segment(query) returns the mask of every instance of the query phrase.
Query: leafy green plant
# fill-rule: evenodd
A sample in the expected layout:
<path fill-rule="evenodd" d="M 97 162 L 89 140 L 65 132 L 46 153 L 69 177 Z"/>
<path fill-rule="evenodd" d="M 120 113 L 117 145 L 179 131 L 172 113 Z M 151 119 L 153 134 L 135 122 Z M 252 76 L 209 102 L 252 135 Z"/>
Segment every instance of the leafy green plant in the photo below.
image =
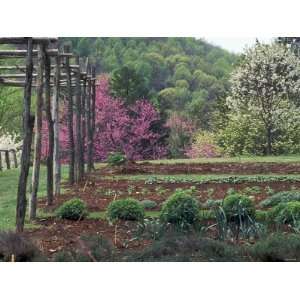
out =
<path fill-rule="evenodd" d="M 271 210 L 269 214 L 270 218 L 278 224 L 290 224 L 292 225 L 299 221 L 300 221 L 300 202 L 296 201 L 290 201 L 292 202 L 280 203 L 277 205 Z"/>
<path fill-rule="evenodd" d="M 224 199 L 223 206 L 227 218 L 230 220 L 237 221 L 235 220 L 240 217 L 244 219 L 247 215 L 254 219 L 255 215 L 255 207 L 253 203 L 250 198 L 246 196 L 241 194 L 236 193 L 234 194 L 229 195 Z"/>
<path fill-rule="evenodd" d="M 207 191 L 207 195 L 209 199 L 211 198 L 214 193 L 214 189 L 213 188 L 209 188 Z"/>
<path fill-rule="evenodd" d="M 137 227 L 137 229 L 135 233 L 137 239 L 143 238 L 144 239 L 148 239 L 157 240 L 161 238 L 165 233 L 167 229 L 167 225 L 159 220 L 160 219 L 151 219 L 147 218 L 143 220 L 145 221 L 139 223 Z"/>
<path fill-rule="evenodd" d="M 125 155 L 119 152 L 117 152 L 109 154 L 107 160 L 106 160 L 109 166 L 119 166 L 125 164 L 127 160 Z"/>
<path fill-rule="evenodd" d="M 265 188 L 267 195 L 273 195 L 275 191 L 269 186 L 266 186 Z"/>
<path fill-rule="evenodd" d="M 207 209 L 217 207 L 222 205 L 223 201 L 224 200 L 216 200 L 208 199 L 202 206 L 202 207 Z"/>
<path fill-rule="evenodd" d="M 160 186 L 159 186 L 155 188 L 155 192 L 160 195 L 162 195 L 166 193 L 167 191 L 167 190 Z"/>
<path fill-rule="evenodd" d="M 226 191 L 226 195 L 230 195 L 236 193 L 235 189 L 234 188 L 230 188 Z"/>
<path fill-rule="evenodd" d="M 282 191 L 284 192 L 279 192 L 264 200 L 260 203 L 260 206 L 264 208 L 273 207 L 281 203 L 284 203 L 292 201 L 300 201 L 300 192 L 298 191 Z"/>
<path fill-rule="evenodd" d="M 82 219 L 87 216 L 87 206 L 81 199 L 75 198 L 65 202 L 57 209 L 56 214 L 59 217 L 65 219 L 74 220 L 78 220 Z"/>
<path fill-rule="evenodd" d="M 254 186 L 252 187 L 246 187 L 243 191 L 243 193 L 247 195 L 258 194 L 261 192 L 261 188 L 258 186 Z"/>
<path fill-rule="evenodd" d="M 144 208 L 145 209 L 153 209 L 157 207 L 157 203 L 155 201 L 146 199 L 147 200 L 143 200 L 140 202 L 141 204 Z"/>
<path fill-rule="evenodd" d="M 187 226 L 195 224 L 199 219 L 199 208 L 198 203 L 188 191 L 184 190 L 176 190 L 166 201 L 163 205 L 160 218 L 164 222 L 171 223 L 182 228 L 186 228 Z"/>
<path fill-rule="evenodd" d="M 130 220 L 134 221 L 139 220 L 143 220 L 145 214 L 144 209 L 144 207 L 136 200 L 131 198 L 127 198 L 127 199 L 116 200 L 111 202 L 108 207 L 107 210 L 107 214 L 108 220 L 112 222 L 118 220 Z"/>
<path fill-rule="evenodd" d="M 219 230 L 219 235 L 223 240 L 230 232 L 238 241 L 240 234 L 245 238 L 249 238 L 252 236 L 257 236 L 261 233 L 263 228 L 259 224 L 255 222 L 255 207 L 253 203 L 250 198 L 244 195 L 240 194 L 231 194 L 224 199 L 222 207 L 220 207 L 215 210 L 216 212 L 217 225 Z"/>
<path fill-rule="evenodd" d="M 256 210 L 255 215 L 255 219 L 259 222 L 264 222 L 268 221 L 269 216 L 268 211 L 258 210 Z"/>
<path fill-rule="evenodd" d="M 127 191 L 128 195 L 132 195 L 135 189 L 136 188 L 132 185 L 129 185 L 127 189 Z"/>

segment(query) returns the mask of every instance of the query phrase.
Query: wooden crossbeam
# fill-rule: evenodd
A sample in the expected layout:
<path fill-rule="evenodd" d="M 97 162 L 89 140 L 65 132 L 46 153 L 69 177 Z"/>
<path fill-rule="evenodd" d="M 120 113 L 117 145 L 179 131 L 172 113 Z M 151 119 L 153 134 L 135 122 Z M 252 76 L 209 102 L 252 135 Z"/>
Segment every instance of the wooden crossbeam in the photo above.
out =
<path fill-rule="evenodd" d="M 28 38 L 26 37 L 2 37 L 4 38 L 0 38 L 0 44 L 27 44 L 28 40 Z M 32 40 L 33 44 L 44 43 L 54 43 L 58 42 L 58 38 L 50 37 L 34 37 L 36 38 L 32 38 Z"/>
<path fill-rule="evenodd" d="M 25 78 L 26 74 L 0 74 L 0 78 L 6 78 L 8 79 L 13 78 L 11 79 L 18 78 Z M 61 73 L 60 76 L 63 77 L 67 75 L 65 73 Z M 32 76 L 35 77 L 38 75 L 35 73 L 33 73 Z M 54 74 L 52 72 L 50 76 L 53 77 L 56 75 Z"/>
<path fill-rule="evenodd" d="M 17 81 L 1 79 L 0 77 L 0 86 L 20 87 L 25 87 L 25 81 Z M 67 86 L 67 83 L 65 82 L 60 82 L 60 86 L 62 87 Z M 72 84 L 71 87 L 76 87 L 76 86 L 74 82 L 70 83 Z M 52 87 L 55 85 L 52 83 L 49 85 Z M 36 84 L 32 84 L 32 87 L 36 87 Z M 80 84 L 83 86 L 83 83 Z"/>
<path fill-rule="evenodd" d="M 13 71 L 26 70 L 26 66 L 22 65 L 8 65 L 4 66 L 0 66 L 0 70 L 4 70 L 4 71 L 8 70 Z M 77 69 L 81 67 L 78 65 L 70 65 L 71 70 L 72 69 Z M 56 65 L 54 64 L 52 64 L 51 67 L 52 68 L 54 69 Z M 59 66 L 62 68 L 65 66 L 63 65 Z"/>
<path fill-rule="evenodd" d="M 0 50 L 0 58 L 25 58 L 27 54 L 27 50 Z M 48 49 L 47 51 L 47 55 L 51 56 L 55 56 L 59 55 L 65 57 L 72 57 L 74 56 L 73 53 L 59 53 L 58 49 Z M 33 50 L 32 52 L 33 56 L 37 56 L 38 52 L 38 50 Z"/>

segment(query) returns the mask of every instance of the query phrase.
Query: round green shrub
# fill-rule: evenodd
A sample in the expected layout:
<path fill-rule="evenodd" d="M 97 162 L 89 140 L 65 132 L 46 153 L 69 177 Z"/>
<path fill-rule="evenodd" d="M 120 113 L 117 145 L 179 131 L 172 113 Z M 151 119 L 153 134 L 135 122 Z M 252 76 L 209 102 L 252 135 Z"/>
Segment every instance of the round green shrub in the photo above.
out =
<path fill-rule="evenodd" d="M 292 224 L 295 222 L 300 220 L 300 202 L 296 201 L 292 201 L 285 203 L 281 203 L 276 206 L 271 210 L 269 214 L 269 218 L 276 223 L 281 224 Z"/>
<path fill-rule="evenodd" d="M 255 208 L 254 204 L 249 197 L 241 194 L 236 193 L 234 194 L 229 195 L 224 199 L 223 204 L 223 208 L 227 218 L 230 221 L 240 217 L 244 219 L 247 217 L 254 218 L 255 218 Z"/>
<path fill-rule="evenodd" d="M 148 200 L 143 200 L 139 203 L 145 208 L 143 209 L 153 209 L 157 207 L 157 203 L 154 201 L 150 200 L 146 199 Z"/>
<path fill-rule="evenodd" d="M 280 203 L 284 203 L 292 201 L 300 201 L 300 192 L 298 191 L 282 191 L 284 192 L 279 192 L 267 198 L 260 203 L 260 206 L 264 208 L 273 207 L 279 204 Z"/>
<path fill-rule="evenodd" d="M 198 203 L 189 192 L 182 190 L 178 190 L 170 196 L 163 205 L 160 218 L 164 222 L 171 223 L 183 227 L 187 225 L 191 225 L 195 223 L 199 220 L 199 208 Z"/>
<path fill-rule="evenodd" d="M 126 157 L 126 156 L 119 152 L 115 152 L 108 155 L 107 161 L 108 165 L 113 166 L 119 166 L 125 164 L 127 160 Z"/>
<path fill-rule="evenodd" d="M 108 207 L 107 210 L 107 214 L 108 220 L 112 221 L 119 220 L 130 220 L 134 221 L 141 220 L 143 219 L 145 214 L 143 206 L 136 200 L 131 198 L 127 198 L 129 199 L 116 200 L 111 202 Z"/>
<path fill-rule="evenodd" d="M 58 217 L 65 219 L 73 220 L 77 220 L 82 219 L 87 216 L 87 209 L 86 205 L 81 199 L 75 198 L 76 199 L 72 199 L 65 202 L 58 208 L 56 213 Z"/>

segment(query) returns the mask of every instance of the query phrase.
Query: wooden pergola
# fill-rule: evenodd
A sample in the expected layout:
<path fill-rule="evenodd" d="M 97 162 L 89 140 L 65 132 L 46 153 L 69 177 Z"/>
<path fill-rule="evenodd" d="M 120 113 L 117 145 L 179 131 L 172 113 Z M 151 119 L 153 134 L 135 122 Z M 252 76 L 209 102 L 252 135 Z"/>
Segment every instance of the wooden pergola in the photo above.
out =
<path fill-rule="evenodd" d="M 29 171 L 33 135 L 34 137 L 33 149 L 32 190 L 29 202 L 29 216 L 31 221 L 36 218 L 37 202 L 41 160 L 43 110 L 45 114 L 44 119 L 47 123 L 48 137 L 48 150 L 46 159 L 47 169 L 47 204 L 52 205 L 55 196 L 60 194 L 61 171 L 60 158 L 59 129 L 61 96 L 62 92 L 67 100 L 67 117 L 69 144 L 69 183 L 73 184 L 82 180 L 85 173 L 84 145 L 88 145 L 86 159 L 88 172 L 94 168 L 93 161 L 93 143 L 95 127 L 95 106 L 96 78 L 95 67 L 89 64 L 88 59 L 80 59 L 78 55 L 73 54 L 69 45 L 64 45 L 61 51 L 58 43 L 58 38 L 38 37 L 22 37 L 18 38 L 0 38 L 0 44 L 22 45 L 27 50 L 0 50 L 0 59 L 18 58 L 23 59 L 23 63 L 15 65 L 0 65 L 0 86 L 19 87 L 24 89 L 23 106 L 23 138 L 19 180 L 18 184 L 16 218 L 16 232 L 23 232 L 27 202 L 26 198 L 27 182 Z M 32 115 L 31 108 L 32 88 L 36 88 L 36 110 Z"/>

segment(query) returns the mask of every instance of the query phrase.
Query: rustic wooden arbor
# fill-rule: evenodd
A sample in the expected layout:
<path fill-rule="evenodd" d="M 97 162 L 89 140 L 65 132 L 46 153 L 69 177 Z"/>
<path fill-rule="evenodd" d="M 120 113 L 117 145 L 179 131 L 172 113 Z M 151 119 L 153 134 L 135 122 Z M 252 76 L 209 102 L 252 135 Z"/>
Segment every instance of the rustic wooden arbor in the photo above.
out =
<path fill-rule="evenodd" d="M 0 149 L 0 170 L 1 172 L 3 168 L 2 157 L 2 153 L 4 153 L 4 156 L 6 165 L 6 169 L 10 169 L 11 168 L 10 159 L 9 157 L 11 152 L 13 157 L 14 165 L 15 168 L 18 168 L 18 164 L 17 159 L 16 149 L 12 149 L 6 148 L 8 149 Z"/>
<path fill-rule="evenodd" d="M 71 52 L 70 46 L 64 45 L 62 52 L 58 46 L 58 38 L 39 38 L 25 37 L 23 38 L 0 38 L 0 44 L 8 44 L 19 45 L 27 50 L 0 50 L 0 59 L 17 58 L 25 59 L 26 63 L 22 65 L 0 65 L 0 86 L 24 87 L 23 110 L 23 140 L 17 198 L 16 221 L 16 228 L 17 232 L 23 231 L 27 204 L 26 196 L 27 182 L 31 159 L 32 139 L 34 135 L 32 182 L 32 191 L 29 204 L 29 216 L 31 220 L 36 217 L 37 197 L 41 160 L 41 144 L 43 119 L 47 121 L 48 139 L 48 150 L 46 159 L 47 169 L 47 202 L 49 206 L 53 203 L 54 195 L 59 195 L 61 178 L 59 134 L 60 109 L 61 94 L 67 99 L 67 113 L 69 144 L 69 183 L 73 184 L 83 179 L 85 171 L 84 146 L 87 145 L 87 171 L 91 171 L 93 167 L 93 142 L 95 126 L 95 88 L 96 84 L 95 67 L 89 65 L 87 58 L 84 62 Z M 31 104 L 32 88 L 36 88 L 36 106 L 35 115 L 31 114 Z M 70 64 L 73 59 L 74 64 Z"/>

